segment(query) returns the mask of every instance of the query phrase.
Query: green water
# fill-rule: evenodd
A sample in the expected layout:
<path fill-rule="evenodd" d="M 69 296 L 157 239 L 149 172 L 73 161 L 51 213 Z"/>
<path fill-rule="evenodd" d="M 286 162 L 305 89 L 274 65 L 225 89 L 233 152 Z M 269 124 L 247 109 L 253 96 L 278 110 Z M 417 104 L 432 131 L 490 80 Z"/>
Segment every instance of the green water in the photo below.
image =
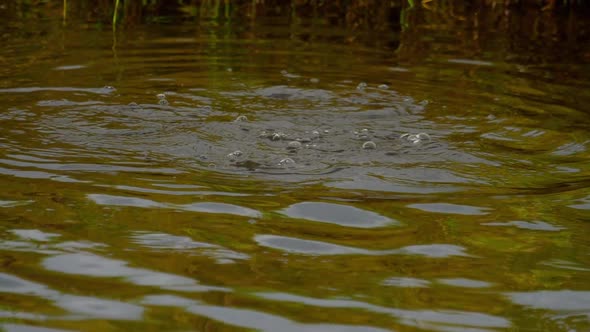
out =
<path fill-rule="evenodd" d="M 0 53 L 0 322 L 6 331 L 34 331 L 33 326 L 62 331 L 557 331 L 588 331 L 590 327 L 590 116 L 590 52 L 569 40 L 545 44 L 524 33 L 512 38 L 503 32 L 439 22 L 414 26 L 385 36 L 380 31 L 357 33 L 336 25 L 261 18 L 250 25 L 220 24 L 137 25 L 117 31 L 79 22 L 41 21 L 4 25 Z"/>

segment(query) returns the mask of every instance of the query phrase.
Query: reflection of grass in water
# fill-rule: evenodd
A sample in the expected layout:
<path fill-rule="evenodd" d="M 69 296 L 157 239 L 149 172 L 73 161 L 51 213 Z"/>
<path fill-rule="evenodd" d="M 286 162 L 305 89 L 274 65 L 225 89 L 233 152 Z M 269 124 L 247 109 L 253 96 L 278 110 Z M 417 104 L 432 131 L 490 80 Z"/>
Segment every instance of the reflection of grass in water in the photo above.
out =
<path fill-rule="evenodd" d="M 118 14 L 119 4 L 119 0 L 115 0 L 115 7 L 113 13 L 113 19 L 112 23 L 113 27 L 113 30 L 116 30 L 116 26 L 118 21 Z"/>
<path fill-rule="evenodd" d="M 213 20 L 228 20 L 235 16 L 241 16 L 255 19 L 260 11 L 275 14 L 279 12 L 285 14 L 292 18 L 299 17 L 315 17 L 318 13 L 325 18 L 339 18 L 346 22 L 350 27 L 363 30 L 371 26 L 381 26 L 385 24 L 396 23 L 404 26 L 409 23 L 402 12 L 416 8 L 420 8 L 441 13 L 450 19 L 457 13 L 465 14 L 468 7 L 493 10 L 502 6 L 508 10 L 514 7 L 519 7 L 537 11 L 537 16 L 541 16 L 548 10 L 557 10 L 585 5 L 580 1 L 563 0 L 527 1 L 522 0 L 513 3 L 506 0 L 498 1 L 477 0 L 468 3 L 445 0 L 426 0 L 422 1 L 408 0 L 387 1 L 363 0 L 302 1 L 212 0 L 189 1 L 165 0 L 119 1 L 121 0 L 89 0 L 72 2 L 68 4 L 67 0 L 63 0 L 61 14 L 65 19 L 67 11 L 78 8 L 81 15 L 108 15 L 112 13 L 111 19 L 114 25 L 129 20 L 151 20 L 174 13 L 184 16 L 206 18 Z M 40 2 L 28 0 L 21 0 L 16 2 L 7 9 L 17 11 L 21 17 L 23 13 L 39 9 L 47 14 L 51 14 L 52 2 Z M 383 10 L 397 9 L 398 16 L 385 14 Z"/>

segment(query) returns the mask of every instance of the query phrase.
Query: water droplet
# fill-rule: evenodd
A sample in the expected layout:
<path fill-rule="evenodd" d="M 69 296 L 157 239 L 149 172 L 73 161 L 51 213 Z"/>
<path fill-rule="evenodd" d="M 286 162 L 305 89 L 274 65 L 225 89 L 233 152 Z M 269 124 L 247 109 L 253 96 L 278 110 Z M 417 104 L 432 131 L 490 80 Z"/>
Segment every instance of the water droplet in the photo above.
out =
<path fill-rule="evenodd" d="M 377 87 L 380 89 L 386 90 L 390 88 L 389 87 L 387 84 L 381 84 Z"/>
<path fill-rule="evenodd" d="M 293 159 L 289 158 L 285 158 L 281 160 L 280 160 L 278 164 L 280 166 L 291 166 L 295 165 L 295 161 Z"/>
<path fill-rule="evenodd" d="M 241 115 L 237 117 L 234 121 L 235 122 L 245 122 L 249 121 L 247 117 L 245 115 Z"/>
<path fill-rule="evenodd" d="M 292 141 L 288 143 L 287 149 L 292 150 L 300 149 L 302 146 L 301 142 L 297 141 Z"/>
<path fill-rule="evenodd" d="M 377 146 L 376 145 L 373 141 L 366 141 L 368 142 L 364 142 L 362 146 L 363 149 L 368 150 L 376 149 Z"/>
<path fill-rule="evenodd" d="M 362 91 L 367 87 L 367 83 L 363 82 L 362 82 L 358 84 L 356 88 L 357 90 Z"/>
<path fill-rule="evenodd" d="M 315 84 L 319 83 L 320 80 L 317 78 L 310 78 L 309 82 Z"/>

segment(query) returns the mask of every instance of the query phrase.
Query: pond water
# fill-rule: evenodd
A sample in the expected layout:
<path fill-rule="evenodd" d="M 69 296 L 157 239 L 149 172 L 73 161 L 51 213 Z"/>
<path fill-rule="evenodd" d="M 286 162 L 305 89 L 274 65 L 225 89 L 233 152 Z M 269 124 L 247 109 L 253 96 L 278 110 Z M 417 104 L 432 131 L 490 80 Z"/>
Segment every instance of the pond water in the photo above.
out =
<path fill-rule="evenodd" d="M 397 35 L 352 34 L 344 27 L 259 19 L 252 25 L 217 24 L 139 25 L 116 32 L 80 22 L 66 25 L 51 20 L 4 26 L 0 54 L 0 322 L 6 331 L 34 331 L 33 326 L 66 331 L 254 330 L 271 331 L 586 331 L 590 328 L 590 116 L 590 51 L 572 47 L 568 41 L 543 46 L 522 37 L 507 47 L 505 32 L 489 33 L 477 40 L 471 27 L 444 25 L 420 26 Z"/>

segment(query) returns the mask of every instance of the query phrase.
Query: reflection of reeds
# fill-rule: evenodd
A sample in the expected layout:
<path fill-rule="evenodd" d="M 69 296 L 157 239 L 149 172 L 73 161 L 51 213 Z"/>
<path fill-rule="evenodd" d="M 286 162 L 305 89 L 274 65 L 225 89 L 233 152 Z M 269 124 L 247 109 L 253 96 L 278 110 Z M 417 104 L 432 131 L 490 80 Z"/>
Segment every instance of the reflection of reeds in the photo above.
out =
<path fill-rule="evenodd" d="M 288 0 L 84 0 L 56 2 L 31 0 L 0 0 L 0 4 L 6 8 L 0 15 L 5 15 L 4 20 L 27 19 L 34 17 L 62 17 L 63 23 L 77 21 L 111 23 L 114 30 L 141 23 L 159 23 L 184 21 L 189 23 L 203 21 L 225 27 L 229 22 L 238 26 L 253 26 L 270 17 L 282 17 L 296 35 L 302 26 L 337 26 L 348 30 L 347 41 L 351 43 L 372 38 L 376 44 L 400 42 L 399 54 L 404 54 L 404 50 L 413 57 L 419 56 L 421 48 L 433 43 L 420 41 L 443 31 L 457 36 L 445 36 L 458 40 L 461 47 L 473 50 L 474 54 L 482 51 L 481 41 L 490 30 L 506 35 L 505 46 L 514 49 L 524 46 L 523 40 L 532 40 L 540 45 L 555 45 L 557 39 L 575 42 L 586 29 L 577 28 L 582 24 L 590 6 L 590 1 L 576 0 L 473 0 L 469 1 L 439 0 Z"/>
<path fill-rule="evenodd" d="M 272 13 L 284 14 L 289 17 L 320 17 L 346 24 L 351 29 L 379 29 L 393 23 L 406 27 L 408 22 L 404 16 L 398 13 L 418 6 L 428 10 L 453 14 L 453 7 L 469 6 L 479 8 L 494 9 L 499 7 L 512 8 L 527 8 L 534 11 L 541 17 L 543 9 L 557 11 L 572 7 L 587 6 L 589 1 L 577 0 L 478 0 L 466 1 L 444 0 L 332 0 L 328 1 L 314 0 L 294 0 L 288 1 L 270 0 L 129 0 L 121 2 L 120 0 L 82 0 L 71 2 L 63 0 L 61 14 L 64 20 L 68 14 L 73 15 L 77 12 L 77 16 L 92 20 L 103 21 L 112 14 L 112 24 L 130 24 L 145 21 L 152 21 L 165 16 L 180 16 L 213 20 L 228 20 L 232 18 L 245 18 L 254 19 Z M 18 0 L 14 1 L 0 0 L 0 4 L 6 2 L 5 7 L 17 17 L 26 16 L 27 12 L 34 11 L 50 14 L 55 3 L 50 1 Z"/>
<path fill-rule="evenodd" d="M 115 30 L 118 22 L 118 18 L 119 4 L 120 4 L 119 0 L 115 0 L 115 7 L 113 11 L 113 21 L 112 19 L 113 30 Z"/>

